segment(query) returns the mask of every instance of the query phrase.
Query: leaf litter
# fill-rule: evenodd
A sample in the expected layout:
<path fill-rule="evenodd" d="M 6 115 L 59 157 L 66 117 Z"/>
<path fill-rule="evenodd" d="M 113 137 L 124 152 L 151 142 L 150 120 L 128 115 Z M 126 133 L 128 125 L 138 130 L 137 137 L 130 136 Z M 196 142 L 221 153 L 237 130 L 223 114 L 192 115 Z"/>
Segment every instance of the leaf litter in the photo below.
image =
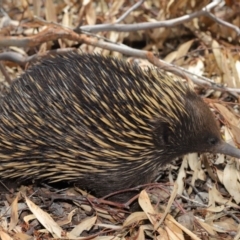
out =
<path fill-rule="evenodd" d="M 116 57 L 123 57 L 123 52 L 129 56 L 125 59 L 133 64 L 137 63 L 140 67 L 152 66 L 149 62 L 134 55 L 134 49 L 153 52 L 166 62 L 185 69 L 198 76 L 189 83 L 199 95 L 203 96 L 219 122 L 224 140 L 240 148 L 239 113 L 240 60 L 239 51 L 239 18 L 237 1 L 223 1 L 215 6 L 209 14 L 200 14 L 204 7 L 217 3 L 219 1 L 159 1 L 155 0 L 137 1 L 91 1 L 63 1 L 59 0 L 37 1 L 15 1 L 1 0 L 3 10 L 0 16 L 0 43 L 1 49 L 0 58 L 2 66 L 0 73 L 0 94 L 4 95 L 13 79 L 27 68 L 32 60 L 56 49 L 60 51 L 77 48 L 90 53 L 95 52 Z M 104 239 L 185 239 L 187 235 L 192 239 L 207 239 L 211 238 L 240 239 L 239 217 L 240 187 L 239 160 L 221 156 L 191 154 L 175 161 L 161 170 L 159 182 L 136 188 L 141 190 L 136 198 L 141 208 L 136 211 L 129 211 L 128 206 L 98 199 L 76 188 L 61 190 L 46 186 L 36 187 L 31 185 L 17 189 L 9 189 L 1 194 L 0 208 L 1 212 L 0 235 L 1 239 Z M 62 39 L 60 33 L 69 28 L 85 33 L 91 38 L 80 42 L 66 34 Z M 192 13 L 199 13 L 199 17 L 177 24 L 184 15 L 190 17 Z M 174 20 L 166 27 L 152 27 L 156 24 L 170 19 Z M 137 29 L 143 23 L 150 23 L 149 28 Z M 139 24 L 133 26 L 134 31 L 128 30 L 131 24 Z M 199 77 L 208 77 L 208 85 L 204 78 Z M 1 53 L 9 53 L 7 57 Z M 223 90 L 219 86 L 228 87 Z M 134 8 L 134 3 L 139 6 Z"/>

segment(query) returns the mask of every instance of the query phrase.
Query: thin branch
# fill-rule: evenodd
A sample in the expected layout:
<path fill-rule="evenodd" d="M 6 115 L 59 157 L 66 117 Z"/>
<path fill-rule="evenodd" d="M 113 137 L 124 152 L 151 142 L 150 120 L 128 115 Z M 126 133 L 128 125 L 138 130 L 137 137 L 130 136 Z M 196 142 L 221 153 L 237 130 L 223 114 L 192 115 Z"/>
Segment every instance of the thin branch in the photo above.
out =
<path fill-rule="evenodd" d="M 239 37 L 240 35 L 240 28 L 239 28 L 236 26 L 232 24 L 221 19 L 216 17 L 215 15 L 211 13 L 206 11 L 205 13 L 205 17 L 206 16 L 210 18 L 214 21 L 222 25 L 232 29 L 233 30 L 238 34 Z"/>
<path fill-rule="evenodd" d="M 132 24 L 109 24 L 89 25 L 79 27 L 80 32 L 94 32 L 107 31 L 126 32 L 130 32 L 142 30 L 152 29 L 157 28 L 161 28 L 163 27 L 168 28 L 177 26 L 189 21 L 195 18 L 206 15 L 206 12 L 210 11 L 210 10 L 218 5 L 222 0 L 215 0 L 209 4 L 201 10 L 197 12 L 196 12 L 176 18 L 163 21 L 160 21 L 152 23 L 147 22 Z"/>
<path fill-rule="evenodd" d="M 76 50 L 75 48 L 68 48 L 66 49 L 59 49 L 47 51 L 42 54 L 36 54 L 29 56 L 24 56 L 19 53 L 11 51 L 7 52 L 0 53 L 0 61 L 10 61 L 16 63 L 24 68 L 27 63 L 37 60 L 37 58 L 39 58 L 49 54 L 54 54 L 58 53 L 58 54 L 69 51 Z"/>
<path fill-rule="evenodd" d="M 141 0 L 135 4 L 130 8 L 119 18 L 115 21 L 115 25 L 116 24 L 124 20 L 129 14 L 140 6 L 144 1 L 145 0 Z"/>

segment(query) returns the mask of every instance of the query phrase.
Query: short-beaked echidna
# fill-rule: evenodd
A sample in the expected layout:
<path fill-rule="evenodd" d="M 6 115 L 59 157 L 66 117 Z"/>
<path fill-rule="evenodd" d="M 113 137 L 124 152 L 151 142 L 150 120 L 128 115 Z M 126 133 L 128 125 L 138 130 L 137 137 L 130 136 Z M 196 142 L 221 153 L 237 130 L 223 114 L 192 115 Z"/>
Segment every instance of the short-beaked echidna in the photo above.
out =
<path fill-rule="evenodd" d="M 186 85 L 163 72 L 155 70 L 144 71 L 138 67 L 119 60 L 98 55 L 80 54 L 76 52 L 70 52 L 49 57 L 33 66 L 17 79 L 12 85 L 8 93 L 0 100 L 0 179 L 42 179 L 50 182 L 59 181 L 70 181 L 78 183 L 78 185 L 94 191 L 99 197 L 111 192 L 150 182 L 155 178 L 161 165 L 170 161 L 179 156 L 193 152 L 204 152 L 223 153 L 240 158 L 240 151 L 222 141 L 221 136 L 213 115 L 206 104 Z"/>

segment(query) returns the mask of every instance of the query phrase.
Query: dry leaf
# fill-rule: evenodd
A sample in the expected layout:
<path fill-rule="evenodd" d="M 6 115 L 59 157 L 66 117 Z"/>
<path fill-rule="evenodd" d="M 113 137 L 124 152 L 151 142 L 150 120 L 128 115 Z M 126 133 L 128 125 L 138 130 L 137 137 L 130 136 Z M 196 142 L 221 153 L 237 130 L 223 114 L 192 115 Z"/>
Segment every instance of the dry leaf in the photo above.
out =
<path fill-rule="evenodd" d="M 214 206 L 216 207 L 212 206 L 208 207 L 206 210 L 210 212 L 216 212 L 214 213 L 221 212 L 225 209 L 225 206 L 223 205 L 219 206 Z"/>
<path fill-rule="evenodd" d="M 231 50 L 227 49 L 227 56 L 229 64 L 229 68 L 231 73 L 232 85 L 233 86 L 236 88 L 239 88 L 240 86 L 240 75 L 239 75 L 235 64 L 235 60 L 233 58 L 233 54 L 232 56 Z"/>
<path fill-rule="evenodd" d="M 176 65 L 181 66 L 184 62 L 184 58 L 187 54 L 194 41 L 195 40 L 190 40 L 186 42 L 185 42 L 179 46 L 177 51 L 176 58 L 177 60 L 175 62 Z"/>
<path fill-rule="evenodd" d="M 157 217 L 160 216 L 160 218 L 162 214 L 158 213 L 158 215 L 153 208 L 148 195 L 146 191 L 144 190 L 142 190 L 140 194 L 138 199 L 139 203 L 139 204 L 147 216 L 149 220 L 152 224 L 154 227 L 157 222 Z M 158 232 L 158 229 L 157 230 Z"/>
<path fill-rule="evenodd" d="M 80 236 L 80 234 L 84 231 L 89 231 L 94 225 L 97 219 L 97 216 L 93 216 L 95 217 L 86 218 L 79 224 L 75 227 L 74 228 L 70 233 L 71 235 L 76 237 Z"/>
<path fill-rule="evenodd" d="M 58 236 L 56 237 L 60 238 L 63 236 L 65 236 L 64 232 L 60 226 L 55 222 L 49 214 L 45 212 L 36 205 L 26 197 L 25 196 L 26 202 L 27 204 L 32 213 L 35 215 L 38 220 L 53 236 Z"/>
<path fill-rule="evenodd" d="M 71 223 L 72 219 L 72 218 L 76 213 L 78 209 L 76 208 L 72 210 L 68 215 L 66 219 L 57 221 L 57 223 L 60 227 L 61 226 Z"/>
<path fill-rule="evenodd" d="M 19 232 L 15 234 L 14 235 L 14 239 L 17 240 L 31 240 L 32 238 L 32 237 L 24 233 Z"/>
<path fill-rule="evenodd" d="M 157 239 L 162 240 L 169 240 L 168 234 L 166 230 L 161 228 L 159 228 L 158 231 L 160 234 L 159 238 Z"/>
<path fill-rule="evenodd" d="M 203 181 L 207 180 L 206 179 L 206 175 L 201 167 L 202 164 L 201 161 L 198 160 L 198 155 L 197 153 L 187 154 L 188 164 L 190 168 L 193 172 L 193 173 L 191 181 L 191 185 L 194 186 L 195 186 L 195 181 L 199 179 Z M 189 195 L 192 191 L 192 187 L 189 187 L 188 192 Z"/>
<path fill-rule="evenodd" d="M 223 81 L 225 84 L 226 82 L 229 87 L 234 87 L 231 74 L 229 70 L 229 66 L 228 61 L 226 54 L 223 54 L 223 51 L 217 41 L 213 40 L 212 44 L 212 48 L 215 59 L 217 63 L 217 65 L 221 72 L 223 76 Z"/>
<path fill-rule="evenodd" d="M 96 223 L 95 225 L 100 227 L 105 228 L 116 230 L 120 230 L 124 227 L 121 225 L 115 225 L 111 224 L 113 225 L 101 223 Z"/>
<path fill-rule="evenodd" d="M 232 219 L 230 218 L 226 218 L 228 219 L 224 219 L 221 221 L 215 221 L 213 227 L 215 231 L 223 233 L 226 233 L 231 231 L 232 232 L 237 232 L 238 228 L 238 224 Z"/>
<path fill-rule="evenodd" d="M 109 8 L 109 13 L 111 16 L 115 16 L 118 12 L 121 7 L 123 6 L 124 2 L 124 0 L 121 0 L 117 1 L 113 1 L 113 5 L 112 3 L 110 10 Z"/>
<path fill-rule="evenodd" d="M 185 170 L 188 166 L 187 160 L 187 156 L 184 156 L 181 166 L 180 170 L 179 171 L 178 176 L 176 181 L 178 185 L 178 192 L 176 192 L 180 195 L 182 194 L 185 188 L 184 180 L 186 177 L 186 172 Z"/>
<path fill-rule="evenodd" d="M 143 225 L 141 225 L 138 231 L 137 238 L 139 240 L 145 240 L 145 233 L 144 233 L 146 229 L 147 228 Z M 151 232 L 153 229 L 152 230 L 150 226 Z"/>
<path fill-rule="evenodd" d="M 130 226 L 136 222 L 140 222 L 140 221 L 148 219 L 148 218 L 145 212 L 133 212 L 133 213 L 129 215 L 125 221 L 124 220 L 123 227 L 125 227 Z"/>
<path fill-rule="evenodd" d="M 213 227 L 209 225 L 209 224 L 204 222 L 197 219 L 196 219 L 201 226 L 210 234 L 213 236 L 216 236 L 216 232 L 214 231 Z"/>
<path fill-rule="evenodd" d="M 18 202 L 19 194 L 17 194 L 16 198 L 14 200 L 11 205 L 11 218 L 9 226 L 9 231 L 10 231 L 14 229 L 18 222 Z"/>
<path fill-rule="evenodd" d="M 221 183 L 223 183 L 223 171 L 222 171 L 218 169 L 216 169 L 216 171 L 218 178 Z"/>
<path fill-rule="evenodd" d="M 150 221 L 153 225 L 156 223 L 156 218 L 157 214 L 152 206 L 151 202 L 150 201 L 149 197 L 146 191 L 144 190 L 142 190 L 140 194 L 138 199 L 139 203 L 139 204 L 147 216 Z"/>
<path fill-rule="evenodd" d="M 184 238 L 182 230 L 176 225 L 172 222 L 167 220 L 166 222 L 166 226 L 165 229 L 167 232 L 170 239 L 175 240 L 184 240 Z"/>
<path fill-rule="evenodd" d="M 232 203 L 229 199 L 224 198 L 216 188 L 216 187 L 217 186 L 213 185 L 212 189 L 209 189 L 209 204 L 207 205 L 215 207 L 213 206 L 215 206 L 215 202 L 217 202 L 217 203 L 232 207 L 239 209 L 240 209 L 240 207 L 236 204 Z"/>
<path fill-rule="evenodd" d="M 160 221 L 155 225 L 154 226 L 155 231 L 157 229 L 158 229 L 163 222 L 165 218 L 170 211 L 170 209 L 177 194 L 178 186 L 176 182 L 175 183 L 173 189 L 173 190 L 169 199 L 167 206 L 164 211 L 164 214 L 162 214 Z"/>
<path fill-rule="evenodd" d="M 193 233 L 184 226 L 180 224 L 169 214 L 168 214 L 165 220 L 166 221 L 171 221 L 173 223 L 188 235 L 193 239 L 196 240 L 200 240 L 200 238 L 199 238 Z"/>
<path fill-rule="evenodd" d="M 45 9 L 46 19 L 48 22 L 57 22 L 56 9 L 54 5 L 53 0 L 46 0 L 46 4 L 45 7 L 46 5 Z"/>
<path fill-rule="evenodd" d="M 239 170 L 236 169 L 236 165 L 234 160 L 228 162 L 223 172 L 223 183 L 225 187 L 229 193 L 233 198 L 236 202 L 238 205 L 240 202 L 240 185 L 238 177 L 239 173 Z"/>
<path fill-rule="evenodd" d="M 30 221 L 37 218 L 36 217 L 34 214 L 30 214 L 28 215 L 23 217 L 23 218 L 25 222 L 25 223 L 29 224 L 29 220 Z"/>
<path fill-rule="evenodd" d="M 12 238 L 5 232 L 1 230 L 0 231 L 0 236 L 1 240 L 13 240 L 13 238 Z"/>
<path fill-rule="evenodd" d="M 86 16 L 87 22 L 89 25 L 93 25 L 96 24 L 96 15 L 95 8 L 93 2 L 92 2 L 86 6 Z"/>

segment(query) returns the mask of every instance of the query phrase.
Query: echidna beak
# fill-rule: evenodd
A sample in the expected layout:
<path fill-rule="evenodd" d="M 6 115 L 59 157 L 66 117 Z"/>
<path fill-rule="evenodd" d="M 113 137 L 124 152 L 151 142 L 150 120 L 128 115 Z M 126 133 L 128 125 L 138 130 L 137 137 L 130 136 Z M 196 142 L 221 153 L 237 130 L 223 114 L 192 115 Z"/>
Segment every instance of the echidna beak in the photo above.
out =
<path fill-rule="evenodd" d="M 227 155 L 238 158 L 240 158 L 240 150 L 229 144 L 223 141 L 215 147 L 214 150 L 215 153 L 219 153 Z"/>

